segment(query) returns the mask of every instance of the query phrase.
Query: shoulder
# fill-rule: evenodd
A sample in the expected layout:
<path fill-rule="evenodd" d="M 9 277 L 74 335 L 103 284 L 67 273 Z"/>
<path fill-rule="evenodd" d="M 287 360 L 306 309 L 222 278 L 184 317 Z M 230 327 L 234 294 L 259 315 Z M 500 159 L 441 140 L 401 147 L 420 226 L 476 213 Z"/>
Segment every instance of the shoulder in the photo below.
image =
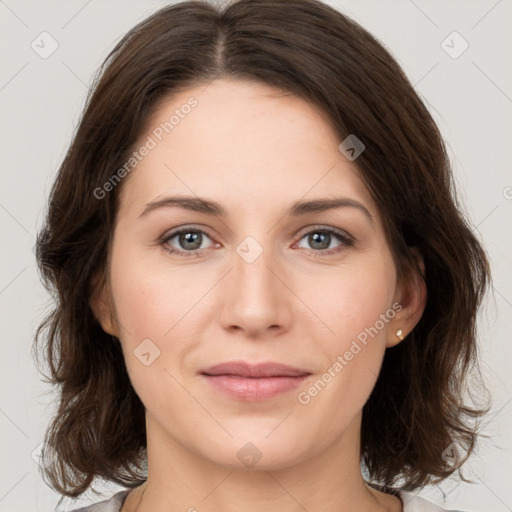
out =
<path fill-rule="evenodd" d="M 70 511 L 71 512 L 119 512 L 129 492 L 129 489 L 120 491 L 115 494 L 109 499 L 99 502 L 89 505 L 91 506 L 84 507 Z"/>
<path fill-rule="evenodd" d="M 463 511 L 452 510 L 454 509 L 448 510 L 443 508 L 427 500 L 426 499 L 404 491 L 399 491 L 399 495 L 404 505 L 403 512 L 461 512 Z"/>

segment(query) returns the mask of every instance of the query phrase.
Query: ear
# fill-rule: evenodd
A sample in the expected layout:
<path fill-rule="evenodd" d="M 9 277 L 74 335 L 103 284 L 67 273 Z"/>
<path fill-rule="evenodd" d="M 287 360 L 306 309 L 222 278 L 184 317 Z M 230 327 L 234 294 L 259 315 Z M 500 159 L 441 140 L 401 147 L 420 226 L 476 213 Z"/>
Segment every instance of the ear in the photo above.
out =
<path fill-rule="evenodd" d="M 102 270 L 93 276 L 91 284 L 93 292 L 90 301 L 90 307 L 95 317 L 105 332 L 114 336 L 119 337 L 119 331 L 113 313 L 109 282 L 105 279 Z"/>
<path fill-rule="evenodd" d="M 425 309 L 427 294 L 425 279 L 425 267 L 423 259 L 417 247 L 412 247 L 411 251 L 415 258 L 421 271 L 421 275 L 417 270 L 413 271 L 411 276 L 404 279 L 404 282 L 398 285 L 395 297 L 395 301 L 399 303 L 402 307 L 396 314 L 389 326 L 386 347 L 393 347 L 405 339 L 407 335 L 411 332 L 419 321 Z"/>

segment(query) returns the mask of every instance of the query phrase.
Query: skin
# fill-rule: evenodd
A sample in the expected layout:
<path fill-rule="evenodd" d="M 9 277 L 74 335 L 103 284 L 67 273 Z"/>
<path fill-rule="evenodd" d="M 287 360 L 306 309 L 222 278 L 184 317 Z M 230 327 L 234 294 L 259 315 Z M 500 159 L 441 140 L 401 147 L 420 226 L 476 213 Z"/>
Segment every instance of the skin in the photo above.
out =
<path fill-rule="evenodd" d="M 148 482 L 130 492 L 122 512 L 148 512 L 152 510 L 282 512 L 401 511 L 400 499 L 368 488 L 358 466 L 361 411 L 374 386 L 385 350 L 400 342 L 395 332 L 401 327 L 405 336 L 415 327 L 423 311 L 426 293 L 422 279 L 400 284 L 378 211 L 355 166 L 337 148 L 341 141 L 324 117 L 306 101 L 257 83 L 222 78 L 203 86 L 191 88 L 160 104 L 140 139 L 141 144 L 152 131 L 193 95 L 199 103 L 137 166 L 122 184 L 119 213 L 111 248 L 109 284 L 93 301 L 93 309 L 104 330 L 120 338 L 131 383 L 146 408 L 148 459 Z M 261 402 L 239 402 L 217 392 L 198 376 L 200 369 L 233 359 L 252 361 L 275 361 L 308 370 L 313 374 L 300 388 Z M 396 302 L 403 307 L 308 404 L 298 403 L 297 394 L 309 387 L 346 352 L 357 335 L 376 322 Z M 175 207 L 158 208 L 140 217 L 147 204 L 167 195 L 194 195 L 218 202 L 228 211 L 225 218 Z M 284 214 L 294 201 L 342 197 L 360 202 L 372 216 L 373 222 L 358 208 L 344 207 L 293 218 Z M 328 256 L 308 235 L 330 227 L 350 234 L 356 241 L 349 246 L 332 234 L 329 247 L 341 250 Z M 194 250 L 177 236 L 161 244 L 160 238 L 175 228 L 192 225 L 189 231 L 205 230 L 200 248 Z M 150 338 L 161 354 L 147 367 L 133 354 L 141 341 Z M 235 250 L 247 236 L 252 236 L 264 251 L 250 264 Z M 250 441 L 263 455 L 253 467 L 247 467 L 236 455 Z M 185 257 L 186 250 L 200 256 Z M 171 246 L 181 254 L 169 254 Z"/>

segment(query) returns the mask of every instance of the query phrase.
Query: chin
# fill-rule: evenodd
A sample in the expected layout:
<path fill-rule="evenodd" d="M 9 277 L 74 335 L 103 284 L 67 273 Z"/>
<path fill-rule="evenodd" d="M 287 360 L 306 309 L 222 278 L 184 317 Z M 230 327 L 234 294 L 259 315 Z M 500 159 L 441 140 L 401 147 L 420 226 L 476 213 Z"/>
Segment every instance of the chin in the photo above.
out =
<path fill-rule="evenodd" d="M 278 434 L 277 430 L 268 429 L 255 435 L 239 435 L 227 428 L 234 437 L 227 440 L 225 435 L 218 441 L 218 446 L 212 446 L 212 438 L 209 439 L 209 446 L 204 447 L 203 454 L 215 464 L 225 467 L 231 470 L 264 471 L 276 471 L 289 468 L 311 457 L 311 448 L 304 436 L 297 433 L 296 439 L 290 438 L 290 432 Z M 273 424 L 274 429 L 278 423 Z"/>

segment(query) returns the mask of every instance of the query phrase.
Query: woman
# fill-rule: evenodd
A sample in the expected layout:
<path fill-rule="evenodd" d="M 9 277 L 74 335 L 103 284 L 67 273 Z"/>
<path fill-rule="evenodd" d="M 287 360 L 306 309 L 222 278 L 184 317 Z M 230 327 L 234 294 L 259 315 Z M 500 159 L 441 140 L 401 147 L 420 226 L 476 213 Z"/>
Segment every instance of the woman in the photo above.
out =
<path fill-rule="evenodd" d="M 203 2 L 185 2 L 162 9 L 130 31 L 107 58 L 52 190 L 46 222 L 38 238 L 37 258 L 47 286 L 56 293 L 56 309 L 38 329 L 38 340 L 44 335 L 52 382 L 60 386 L 60 408 L 49 428 L 44 451 L 46 479 L 61 495 L 75 497 L 86 491 L 97 477 L 123 485 L 127 489 L 85 510 L 140 512 L 167 510 L 210 511 L 437 511 L 442 509 L 414 495 L 416 489 L 451 476 L 472 451 L 477 437 L 475 420 L 485 412 L 463 404 L 465 374 L 476 362 L 475 319 L 490 277 L 486 255 L 457 206 L 445 147 L 434 121 L 395 60 L 369 33 L 340 13 L 315 0 L 268 1 L 240 0 L 222 9 Z"/>

